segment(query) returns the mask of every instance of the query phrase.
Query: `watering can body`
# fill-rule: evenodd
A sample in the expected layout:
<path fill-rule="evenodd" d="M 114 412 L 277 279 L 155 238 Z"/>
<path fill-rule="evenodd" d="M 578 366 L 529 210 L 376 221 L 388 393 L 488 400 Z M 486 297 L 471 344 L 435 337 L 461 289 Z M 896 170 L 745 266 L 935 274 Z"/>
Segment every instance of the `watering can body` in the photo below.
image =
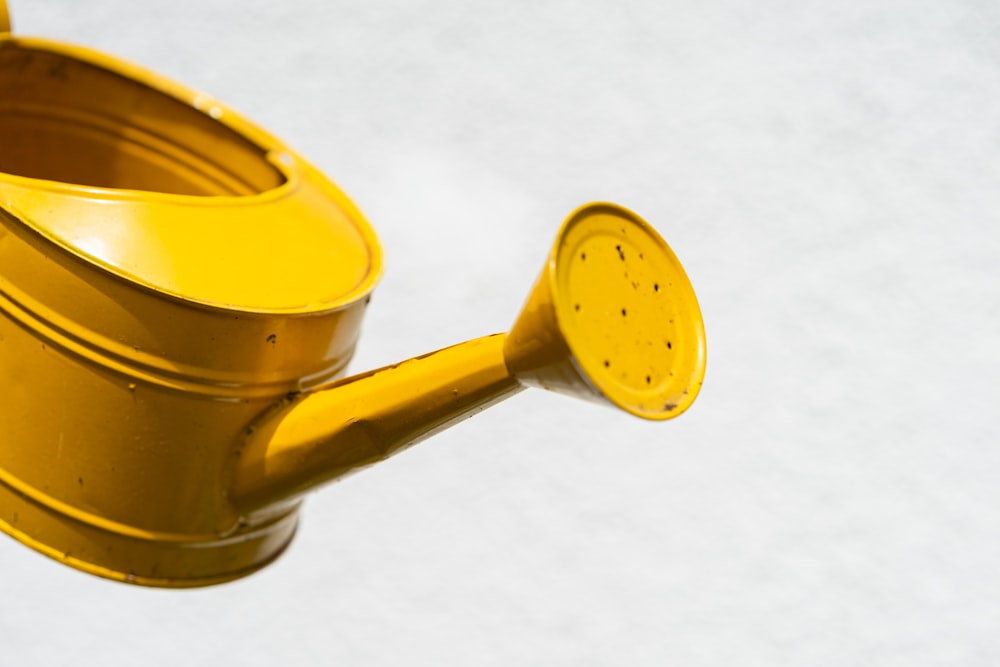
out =
<path fill-rule="evenodd" d="M 287 146 L 212 99 L 116 59 L 75 46 L 11 36 L 5 4 L 0 0 L 0 388 L 0 530 L 57 560 L 99 576 L 132 583 L 174 587 L 209 585 L 243 576 L 273 561 L 291 541 L 303 493 L 382 459 L 530 385 L 612 404 L 642 417 L 665 420 L 680 413 L 695 399 L 704 371 L 704 333 L 695 297 L 676 257 L 649 226 L 625 209 L 605 204 L 582 208 L 568 218 L 523 313 L 510 333 L 490 336 L 344 380 L 368 300 L 382 269 L 381 249 L 368 223 L 342 192 Z"/>
<path fill-rule="evenodd" d="M 0 376 L 2 382 L 0 468 L 0 524 L 8 532 L 59 559 L 111 577 L 151 584 L 182 580 L 191 586 L 238 576 L 271 560 L 289 540 L 295 524 L 292 508 L 261 526 L 245 526 L 226 498 L 240 438 L 253 417 L 280 398 L 341 376 L 354 349 L 368 293 L 381 271 L 380 249 L 365 220 L 334 185 L 274 138 L 201 95 L 99 53 L 46 41 L 8 37 L 0 41 Z"/>

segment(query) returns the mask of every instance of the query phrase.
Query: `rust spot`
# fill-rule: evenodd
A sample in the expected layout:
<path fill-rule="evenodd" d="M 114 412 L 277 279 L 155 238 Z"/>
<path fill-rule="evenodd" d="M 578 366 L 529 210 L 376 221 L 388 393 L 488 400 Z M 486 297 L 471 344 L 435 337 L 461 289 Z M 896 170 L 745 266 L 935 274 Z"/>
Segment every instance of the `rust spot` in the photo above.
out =
<path fill-rule="evenodd" d="M 620 260 L 624 261 L 625 260 L 625 256 L 622 248 L 621 245 L 616 245 L 616 249 L 618 253 Z"/>
<path fill-rule="evenodd" d="M 67 60 L 63 59 L 56 63 L 48 69 L 48 75 L 53 78 L 63 81 L 69 80 L 68 65 Z"/>
<path fill-rule="evenodd" d="M 272 344 L 272 345 L 276 343 L 276 338 L 277 338 L 276 334 L 273 333 L 268 336 L 266 340 L 267 342 Z"/>

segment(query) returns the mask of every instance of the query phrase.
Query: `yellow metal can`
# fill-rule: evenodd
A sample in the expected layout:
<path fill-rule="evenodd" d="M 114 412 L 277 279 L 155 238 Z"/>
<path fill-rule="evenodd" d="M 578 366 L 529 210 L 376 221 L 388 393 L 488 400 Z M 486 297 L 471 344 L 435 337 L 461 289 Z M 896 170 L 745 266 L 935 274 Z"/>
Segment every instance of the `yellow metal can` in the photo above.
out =
<path fill-rule="evenodd" d="M 96 575 L 139 584 L 174 587 L 207 585 L 243 576 L 276 558 L 292 538 L 303 492 L 380 460 L 530 385 L 607 403 L 649 420 L 675 417 L 694 401 L 705 370 L 704 330 L 694 293 L 679 262 L 657 233 L 635 214 L 609 203 L 584 206 L 569 217 L 512 333 L 487 336 L 376 371 L 341 379 L 356 344 L 367 300 L 382 271 L 382 256 L 375 234 L 359 211 L 338 188 L 292 150 L 220 103 L 130 64 L 83 48 L 11 35 L 6 5 L 0 0 L 0 377 L 0 530 L 52 557 Z"/>

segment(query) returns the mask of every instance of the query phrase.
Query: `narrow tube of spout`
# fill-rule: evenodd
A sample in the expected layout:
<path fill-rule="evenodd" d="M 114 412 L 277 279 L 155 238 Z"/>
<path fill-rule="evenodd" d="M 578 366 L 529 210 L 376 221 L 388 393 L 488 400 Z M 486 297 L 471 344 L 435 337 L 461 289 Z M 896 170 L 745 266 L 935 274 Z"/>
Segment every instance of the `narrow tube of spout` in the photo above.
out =
<path fill-rule="evenodd" d="M 294 397 L 276 407 L 251 429 L 235 474 L 230 500 L 242 511 L 252 511 L 298 497 L 309 490 L 380 461 L 520 391 L 523 387 L 507 371 L 503 353 L 505 334 L 498 334 L 473 340 L 377 370 L 354 376 Z"/>

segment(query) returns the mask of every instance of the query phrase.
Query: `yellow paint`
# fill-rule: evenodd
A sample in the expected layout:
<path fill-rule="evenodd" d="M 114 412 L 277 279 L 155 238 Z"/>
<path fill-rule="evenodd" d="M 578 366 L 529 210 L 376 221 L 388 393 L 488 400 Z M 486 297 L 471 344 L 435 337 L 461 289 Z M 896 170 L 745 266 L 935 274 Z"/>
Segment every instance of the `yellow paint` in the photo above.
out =
<path fill-rule="evenodd" d="M 358 337 L 368 297 L 381 272 L 381 252 L 370 226 L 343 193 L 287 146 L 214 100 L 111 57 L 58 43 L 6 35 L 10 20 L 0 0 L 0 347 L 0 529 L 48 556 L 93 574 L 137 584 L 173 587 L 209 585 L 246 575 L 275 559 L 292 538 L 303 493 L 379 461 L 532 385 L 612 405 L 644 418 L 669 419 L 688 407 L 700 388 L 705 362 L 704 334 L 696 299 L 682 268 L 661 238 L 635 214 L 611 204 L 592 204 L 573 213 L 563 226 L 534 290 L 510 333 L 480 338 L 378 370 L 341 379 Z"/>
<path fill-rule="evenodd" d="M 705 370 L 705 336 L 698 304 L 686 274 L 672 251 L 653 229 L 634 213 L 615 205 L 599 203 L 583 207 L 568 218 L 519 321 L 513 327 L 506 349 L 509 367 L 524 384 L 563 391 L 587 399 L 606 402 L 646 419 L 668 419 L 682 413 L 694 400 L 700 388 Z"/>

